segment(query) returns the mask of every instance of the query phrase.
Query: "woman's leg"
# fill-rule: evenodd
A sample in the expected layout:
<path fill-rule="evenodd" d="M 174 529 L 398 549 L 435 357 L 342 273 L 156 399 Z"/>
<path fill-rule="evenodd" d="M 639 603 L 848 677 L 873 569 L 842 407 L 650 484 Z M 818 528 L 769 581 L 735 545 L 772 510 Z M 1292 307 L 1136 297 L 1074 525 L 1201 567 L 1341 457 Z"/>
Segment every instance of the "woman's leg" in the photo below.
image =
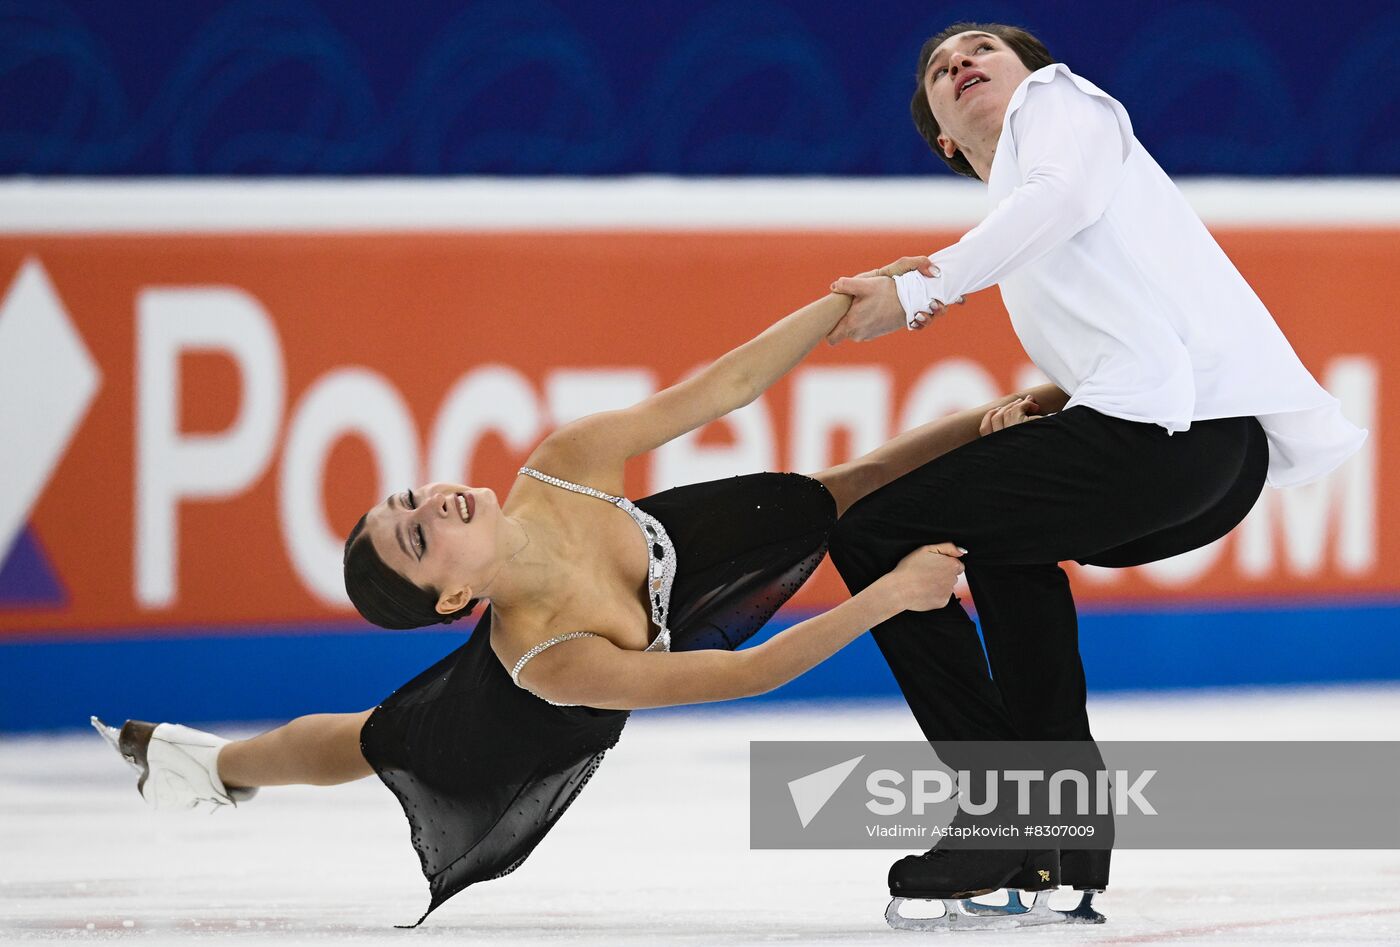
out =
<path fill-rule="evenodd" d="M 836 500 L 838 516 L 862 499 L 914 470 L 979 438 L 981 421 L 989 410 L 1001 407 L 1024 396 L 1034 399 L 1038 411 L 1044 413 L 1060 411 L 1068 397 L 1054 385 L 1044 385 L 1002 397 L 992 402 L 943 417 L 900 434 L 866 454 L 810 475 L 825 486 Z"/>
<path fill-rule="evenodd" d="M 326 786 L 357 780 L 374 773 L 360 750 L 360 731 L 372 710 L 357 713 L 309 715 L 297 718 L 282 726 L 250 739 L 230 742 L 219 752 L 217 764 L 220 778 L 226 786 L 250 788 L 275 785 L 304 784 Z"/>

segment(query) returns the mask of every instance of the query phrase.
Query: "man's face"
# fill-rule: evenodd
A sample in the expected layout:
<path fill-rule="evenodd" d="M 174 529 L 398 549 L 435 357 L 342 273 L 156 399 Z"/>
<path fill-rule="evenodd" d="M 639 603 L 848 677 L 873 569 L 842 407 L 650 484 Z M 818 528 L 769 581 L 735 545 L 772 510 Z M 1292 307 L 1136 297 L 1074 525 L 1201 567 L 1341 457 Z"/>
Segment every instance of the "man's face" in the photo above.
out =
<path fill-rule="evenodd" d="M 923 78 L 923 87 L 931 110 L 940 128 L 939 146 L 950 157 L 963 143 L 998 135 L 1013 92 L 1031 72 L 1001 38 L 982 32 L 964 32 L 951 37 L 939 46 L 930 59 Z"/>

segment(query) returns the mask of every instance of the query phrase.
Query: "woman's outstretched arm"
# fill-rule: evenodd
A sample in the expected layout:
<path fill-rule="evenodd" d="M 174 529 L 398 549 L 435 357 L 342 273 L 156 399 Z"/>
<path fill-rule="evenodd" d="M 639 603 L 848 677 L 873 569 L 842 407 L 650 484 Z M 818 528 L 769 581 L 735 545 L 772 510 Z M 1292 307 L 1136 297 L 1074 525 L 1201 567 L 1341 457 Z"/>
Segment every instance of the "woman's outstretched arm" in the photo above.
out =
<path fill-rule="evenodd" d="M 529 463 L 550 464 L 557 475 L 573 475 L 595 485 L 622 461 L 655 448 L 755 400 L 761 394 L 800 362 L 842 318 L 850 303 L 849 297 L 832 293 L 784 317 L 756 337 L 721 356 L 698 373 L 626 409 L 595 414 L 560 428 L 541 444 Z"/>
<path fill-rule="evenodd" d="M 653 653 L 623 650 L 601 637 L 580 638 L 549 648 L 533 659 L 521 673 L 521 684 L 548 700 L 606 709 L 634 709 L 719 701 L 761 694 L 782 685 L 830 657 L 869 628 L 907 610 L 924 611 L 946 605 L 962 567 L 956 547 L 947 543 L 915 549 L 892 571 L 834 609 L 786 629 L 758 646 L 737 651 L 707 650 L 672 653 Z"/>

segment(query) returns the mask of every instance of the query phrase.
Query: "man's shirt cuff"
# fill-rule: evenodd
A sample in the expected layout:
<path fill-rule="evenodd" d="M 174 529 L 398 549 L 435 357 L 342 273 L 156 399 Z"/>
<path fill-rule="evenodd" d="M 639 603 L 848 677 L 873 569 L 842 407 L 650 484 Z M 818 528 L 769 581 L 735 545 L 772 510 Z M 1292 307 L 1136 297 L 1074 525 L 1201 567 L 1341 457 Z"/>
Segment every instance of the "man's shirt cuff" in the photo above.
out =
<path fill-rule="evenodd" d="M 906 326 L 913 330 L 915 315 L 921 312 L 931 312 L 934 301 L 938 298 L 936 294 L 942 276 L 927 278 L 916 270 L 894 277 L 898 298 L 904 310 Z"/>

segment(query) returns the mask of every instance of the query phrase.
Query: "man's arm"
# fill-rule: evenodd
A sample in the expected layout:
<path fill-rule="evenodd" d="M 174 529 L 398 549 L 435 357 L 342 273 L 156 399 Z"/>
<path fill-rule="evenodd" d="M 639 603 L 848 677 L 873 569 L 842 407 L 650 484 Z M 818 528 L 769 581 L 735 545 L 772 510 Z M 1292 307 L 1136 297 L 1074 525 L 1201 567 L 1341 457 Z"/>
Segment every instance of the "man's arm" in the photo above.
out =
<path fill-rule="evenodd" d="M 992 285 L 1061 244 L 1101 217 L 1122 177 L 1124 161 L 1124 133 L 1110 104 L 1077 88 L 1066 76 L 1032 87 L 1010 124 L 1023 181 L 977 226 L 952 245 L 933 254 L 933 274 L 909 271 L 892 279 L 845 278 L 833 284 L 833 290 L 853 296 L 852 310 L 832 334 L 832 341 L 875 338 L 904 324 L 915 329 L 917 313 L 936 313 L 943 305 Z"/>

